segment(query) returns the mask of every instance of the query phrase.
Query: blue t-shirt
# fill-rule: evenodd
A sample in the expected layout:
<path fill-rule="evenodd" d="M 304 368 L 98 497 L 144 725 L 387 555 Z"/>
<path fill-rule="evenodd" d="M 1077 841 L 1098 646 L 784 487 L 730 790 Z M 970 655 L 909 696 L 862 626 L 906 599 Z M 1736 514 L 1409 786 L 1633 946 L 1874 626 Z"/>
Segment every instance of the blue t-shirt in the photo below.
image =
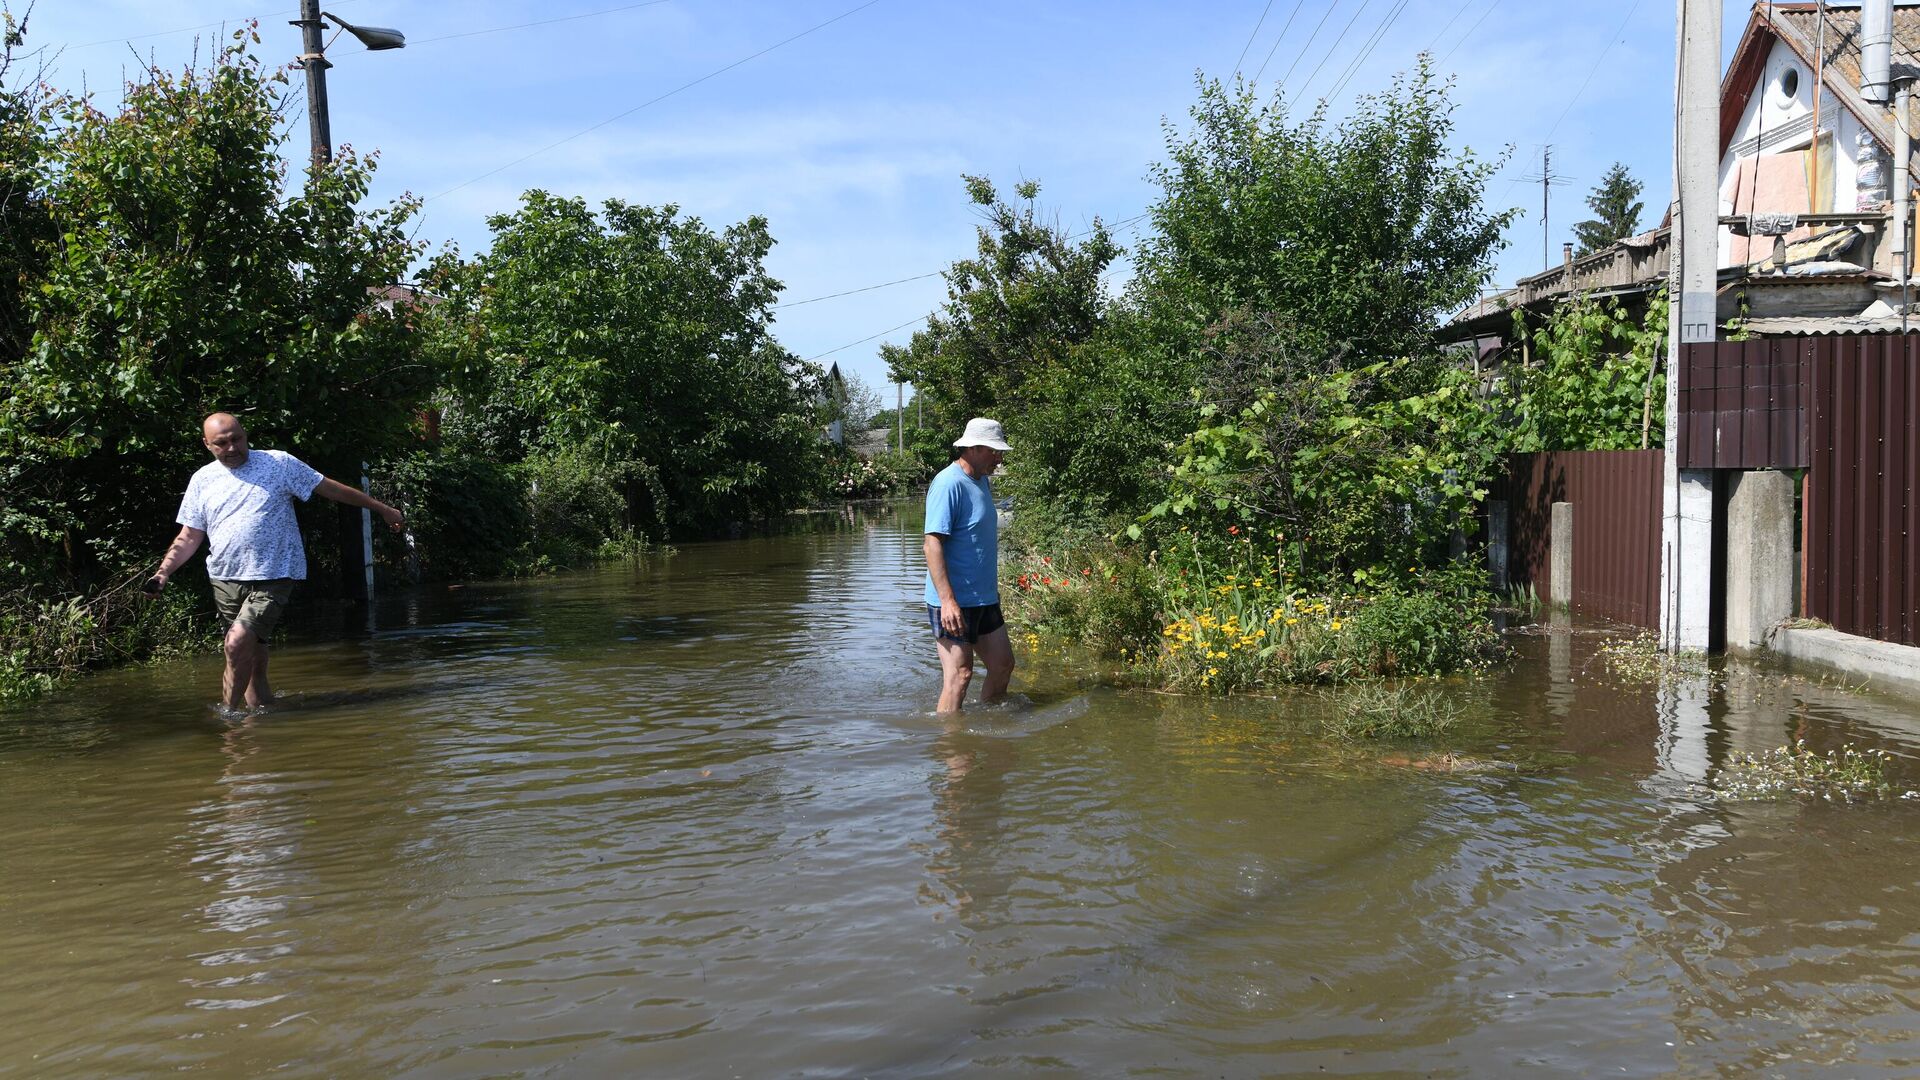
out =
<path fill-rule="evenodd" d="M 299 459 L 282 451 L 251 449 L 244 464 L 232 470 L 215 460 L 200 468 L 192 478 L 176 518 L 180 524 L 205 531 L 209 544 L 207 571 L 213 579 L 253 581 L 306 578 L 306 560 L 292 500 L 306 501 L 324 477 Z"/>
<path fill-rule="evenodd" d="M 927 493 L 924 533 L 941 535 L 948 579 L 960 607 L 975 607 L 997 603 L 997 518 L 989 477 L 972 478 L 957 461 L 936 475 Z M 927 606 L 938 607 L 941 602 L 930 571 L 926 576 L 924 595 Z"/>

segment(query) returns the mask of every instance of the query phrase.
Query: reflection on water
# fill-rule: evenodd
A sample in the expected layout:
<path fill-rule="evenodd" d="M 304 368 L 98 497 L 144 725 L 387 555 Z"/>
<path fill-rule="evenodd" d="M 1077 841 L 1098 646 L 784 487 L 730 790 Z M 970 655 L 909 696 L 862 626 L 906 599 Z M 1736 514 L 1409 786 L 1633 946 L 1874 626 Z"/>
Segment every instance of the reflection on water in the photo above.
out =
<path fill-rule="evenodd" d="M 832 517 L 824 530 L 688 547 L 670 561 L 542 581 L 422 591 L 388 600 L 369 634 L 289 644 L 275 659 L 284 705 L 237 723 L 210 711 L 218 659 L 107 674 L 30 712 L 0 715 L 0 1075 L 376 1075 L 959 1076 L 1050 1071 L 1201 1076 L 1318 1073 L 1472 1076 L 1536 1070 L 1617 1075 L 1907 1075 L 1920 1055 L 1920 906 L 1911 872 L 1920 826 L 1914 805 L 1721 804 L 1701 785 L 1732 756 L 1803 738 L 1816 750 L 1852 743 L 1889 749 L 1908 784 L 1920 783 L 1920 711 L 1746 666 L 1656 690 L 1609 676 L 1592 627 L 1520 635 L 1513 670 L 1445 684 L 1471 718 L 1466 769 L 1437 768 L 1419 749 L 1329 745 L 1312 731 L 1334 694 L 1215 701 L 1093 689 L 1073 656 L 1026 656 L 1010 703 L 950 720 L 932 716 L 938 668 L 918 609 L 918 523 L 881 513 Z"/>

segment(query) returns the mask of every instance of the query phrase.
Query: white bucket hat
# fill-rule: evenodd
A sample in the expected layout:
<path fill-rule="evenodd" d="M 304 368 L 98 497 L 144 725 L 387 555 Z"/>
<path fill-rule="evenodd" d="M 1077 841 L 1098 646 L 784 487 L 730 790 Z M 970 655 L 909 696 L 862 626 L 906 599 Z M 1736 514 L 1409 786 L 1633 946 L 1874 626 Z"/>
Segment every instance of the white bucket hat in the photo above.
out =
<path fill-rule="evenodd" d="M 1006 441 L 1002 424 L 994 419 L 978 418 L 970 419 L 961 438 L 955 441 L 952 445 L 959 448 L 981 445 L 1005 452 L 1010 449 Z"/>

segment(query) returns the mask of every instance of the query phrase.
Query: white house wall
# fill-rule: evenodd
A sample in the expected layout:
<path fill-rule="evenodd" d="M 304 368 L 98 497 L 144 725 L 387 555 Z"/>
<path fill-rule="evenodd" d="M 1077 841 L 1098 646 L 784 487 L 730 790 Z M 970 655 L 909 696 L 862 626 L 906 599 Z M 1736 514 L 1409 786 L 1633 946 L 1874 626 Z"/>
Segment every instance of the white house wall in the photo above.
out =
<path fill-rule="evenodd" d="M 1732 214 L 1737 161 L 1761 155 L 1808 149 L 1812 142 L 1814 72 L 1790 48 L 1776 41 L 1736 128 L 1719 168 L 1719 213 Z M 1821 95 L 1820 126 L 1834 136 L 1833 209 L 1842 212 L 1854 210 L 1857 138 L 1864 129 L 1855 116 L 1829 91 Z M 1724 226 L 1719 231 L 1720 266 L 1732 263 L 1732 231 Z M 1781 93 L 1781 76 L 1789 68 L 1796 72 L 1798 84 L 1792 96 Z M 1756 208 L 1805 213 L 1806 207 Z"/>

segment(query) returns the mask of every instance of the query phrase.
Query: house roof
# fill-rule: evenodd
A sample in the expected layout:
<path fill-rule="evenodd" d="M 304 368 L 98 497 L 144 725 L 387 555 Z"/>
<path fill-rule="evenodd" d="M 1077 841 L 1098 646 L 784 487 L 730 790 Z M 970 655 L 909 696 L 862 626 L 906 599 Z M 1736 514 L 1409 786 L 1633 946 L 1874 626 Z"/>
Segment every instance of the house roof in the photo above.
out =
<path fill-rule="evenodd" d="M 1891 107 L 1868 102 L 1860 93 L 1863 39 L 1860 8 L 1808 3 L 1756 3 L 1746 30 L 1729 65 L 1721 89 L 1721 147 L 1723 155 L 1765 66 L 1770 43 L 1776 39 L 1796 53 L 1809 68 L 1819 68 L 1823 87 L 1860 120 L 1883 146 L 1892 146 Z M 1895 3 L 1891 68 L 1893 77 L 1920 77 L 1920 8 Z"/>

